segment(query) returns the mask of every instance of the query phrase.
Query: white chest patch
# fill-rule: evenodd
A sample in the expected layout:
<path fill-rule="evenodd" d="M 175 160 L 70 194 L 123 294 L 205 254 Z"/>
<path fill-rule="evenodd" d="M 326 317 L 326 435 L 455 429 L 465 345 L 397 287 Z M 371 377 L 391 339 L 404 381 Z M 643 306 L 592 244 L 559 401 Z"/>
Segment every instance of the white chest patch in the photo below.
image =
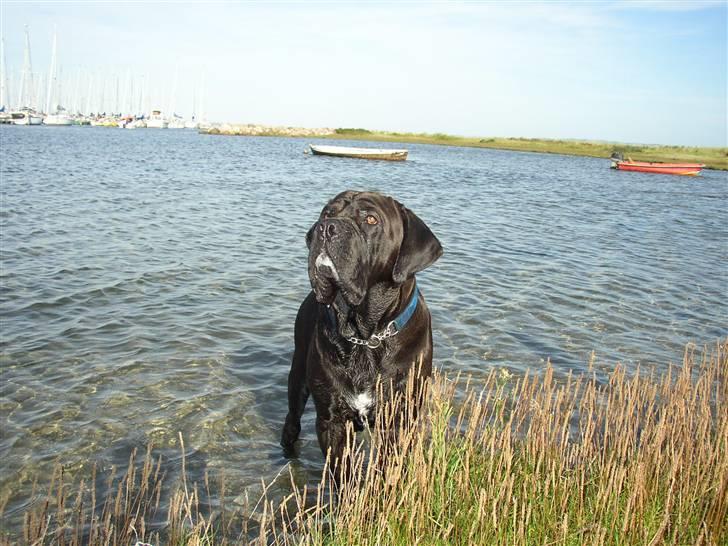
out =
<path fill-rule="evenodd" d="M 373 404 L 373 400 L 369 392 L 364 392 L 357 395 L 347 397 L 347 402 L 350 406 L 360 417 L 362 421 L 366 421 Z"/>
<path fill-rule="evenodd" d="M 318 270 L 324 267 L 328 268 L 334 276 L 335 279 L 338 279 L 338 273 L 330 257 L 322 252 L 322 253 L 318 255 L 315 261 L 315 265 Z"/>

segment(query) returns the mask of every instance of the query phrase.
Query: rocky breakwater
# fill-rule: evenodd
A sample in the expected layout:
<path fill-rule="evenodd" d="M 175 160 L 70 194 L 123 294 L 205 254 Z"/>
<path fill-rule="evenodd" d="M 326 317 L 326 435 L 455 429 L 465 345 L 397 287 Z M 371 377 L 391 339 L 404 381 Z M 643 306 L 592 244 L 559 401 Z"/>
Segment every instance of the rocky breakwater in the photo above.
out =
<path fill-rule="evenodd" d="M 243 136 L 276 136 L 299 137 L 309 137 L 326 136 L 335 134 L 335 130 L 331 128 L 312 128 L 292 127 L 270 126 L 251 124 L 240 125 L 226 124 L 222 124 L 199 130 L 202 134 L 213 134 Z"/>

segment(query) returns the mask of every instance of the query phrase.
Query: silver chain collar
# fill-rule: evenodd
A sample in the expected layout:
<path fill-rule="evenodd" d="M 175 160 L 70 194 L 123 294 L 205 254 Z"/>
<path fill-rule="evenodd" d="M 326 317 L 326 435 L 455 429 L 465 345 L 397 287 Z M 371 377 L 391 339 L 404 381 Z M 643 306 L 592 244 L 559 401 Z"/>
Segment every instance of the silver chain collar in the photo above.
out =
<path fill-rule="evenodd" d="M 374 333 L 370 338 L 366 340 L 354 337 L 345 338 L 351 343 L 357 345 L 366 346 L 371 349 L 374 349 L 379 347 L 385 339 L 392 337 L 398 333 L 394 321 L 391 321 L 381 333 Z"/>

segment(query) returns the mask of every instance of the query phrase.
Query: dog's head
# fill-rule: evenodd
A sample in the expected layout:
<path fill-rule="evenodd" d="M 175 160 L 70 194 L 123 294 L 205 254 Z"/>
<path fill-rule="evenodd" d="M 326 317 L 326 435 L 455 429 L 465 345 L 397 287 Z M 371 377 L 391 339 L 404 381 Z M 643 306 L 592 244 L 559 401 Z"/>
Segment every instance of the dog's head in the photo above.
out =
<path fill-rule="evenodd" d="M 411 211 L 390 197 L 373 192 L 345 191 L 335 197 L 324 207 L 318 220 L 307 233 L 306 239 L 309 250 L 308 272 L 316 299 L 320 303 L 331 304 L 339 291 L 348 305 L 355 306 L 360 304 L 371 287 L 380 282 L 389 282 L 400 284 L 436 261 L 442 254 L 441 244 L 422 220 Z"/>

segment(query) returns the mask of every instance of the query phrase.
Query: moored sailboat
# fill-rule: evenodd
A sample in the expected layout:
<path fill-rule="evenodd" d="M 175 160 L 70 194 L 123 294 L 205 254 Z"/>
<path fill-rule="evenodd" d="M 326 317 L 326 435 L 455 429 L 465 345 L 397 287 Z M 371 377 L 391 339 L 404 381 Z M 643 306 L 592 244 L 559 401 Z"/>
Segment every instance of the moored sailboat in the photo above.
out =
<path fill-rule="evenodd" d="M 71 117 L 63 112 L 63 108 L 59 105 L 58 94 L 58 86 L 59 88 L 57 73 L 57 32 L 54 30 L 51 64 L 49 72 L 45 111 L 48 115 L 44 117 L 42 124 L 52 126 L 68 126 L 72 125 L 73 121 Z"/>
<path fill-rule="evenodd" d="M 26 24 L 25 31 L 26 42 L 25 44 L 23 68 L 21 72 L 20 92 L 18 100 L 19 108 L 11 113 L 12 123 L 16 125 L 40 125 L 43 119 L 42 115 L 33 108 L 33 84 L 32 80 L 33 76 L 30 46 L 29 30 Z"/>

